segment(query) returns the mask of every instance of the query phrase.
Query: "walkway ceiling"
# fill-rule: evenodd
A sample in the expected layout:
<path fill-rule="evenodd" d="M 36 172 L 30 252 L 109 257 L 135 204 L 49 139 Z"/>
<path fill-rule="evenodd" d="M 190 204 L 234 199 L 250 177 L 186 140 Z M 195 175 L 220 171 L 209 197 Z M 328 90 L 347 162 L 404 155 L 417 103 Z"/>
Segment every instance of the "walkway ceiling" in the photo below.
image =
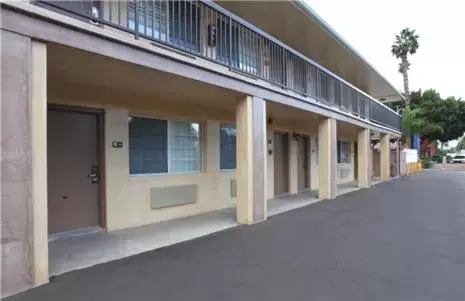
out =
<path fill-rule="evenodd" d="M 237 99 L 243 97 L 240 93 L 186 78 L 124 62 L 72 48 L 50 43 L 48 47 L 48 66 L 49 89 L 51 93 L 60 90 L 60 86 L 72 84 L 95 89 L 110 89 L 116 94 L 123 93 L 134 95 L 132 102 L 136 106 L 139 100 L 137 95 L 144 95 L 153 100 L 154 105 L 158 101 L 167 101 L 183 105 L 191 104 L 217 108 L 229 111 L 235 112 L 235 104 Z"/>
<path fill-rule="evenodd" d="M 241 93 L 175 75 L 112 59 L 99 55 L 56 44 L 51 43 L 47 44 L 47 55 L 48 95 L 55 97 L 72 97 L 91 104 L 93 99 L 80 99 L 86 95 L 82 90 L 86 90 L 88 95 L 92 93 L 92 97 L 101 104 L 105 104 L 113 106 L 128 106 L 140 108 L 145 108 L 165 106 L 167 99 L 170 104 L 182 107 L 186 112 L 208 110 L 214 109 L 219 118 L 234 119 L 236 107 L 236 101 L 244 97 Z M 318 123 L 322 116 L 278 103 L 267 102 L 267 118 L 297 131 L 316 132 Z M 338 127 L 338 131 L 347 136 L 357 132 L 357 127 L 347 123 L 341 123 L 342 127 Z M 101 91 L 111 91 L 111 94 L 102 94 Z"/>

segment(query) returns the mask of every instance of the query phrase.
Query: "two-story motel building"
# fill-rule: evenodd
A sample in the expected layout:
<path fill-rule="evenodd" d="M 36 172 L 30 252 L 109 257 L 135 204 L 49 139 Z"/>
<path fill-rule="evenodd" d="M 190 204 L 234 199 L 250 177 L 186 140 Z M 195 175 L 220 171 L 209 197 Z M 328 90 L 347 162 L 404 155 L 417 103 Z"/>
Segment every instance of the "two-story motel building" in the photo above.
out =
<path fill-rule="evenodd" d="M 1 1 L 2 161 L 2 282 L 5 295 L 48 282 L 48 240 L 50 236 L 90 228 L 111 231 L 164 221 L 237 206 L 237 222 L 243 225 L 267 220 L 267 201 L 280 195 L 295 194 L 304 190 L 317 190 L 320 200 L 336 197 L 338 184 L 357 181 L 359 187 L 368 187 L 375 176 L 385 181 L 398 174 L 397 157 L 391 153 L 389 144 L 400 137 L 400 116 L 381 103 L 380 99 L 400 99 L 401 95 L 368 63 L 304 3 L 297 1 L 234 1 L 226 2 L 165 0 L 161 1 Z M 372 154 L 372 136 L 380 138 L 379 154 Z"/>

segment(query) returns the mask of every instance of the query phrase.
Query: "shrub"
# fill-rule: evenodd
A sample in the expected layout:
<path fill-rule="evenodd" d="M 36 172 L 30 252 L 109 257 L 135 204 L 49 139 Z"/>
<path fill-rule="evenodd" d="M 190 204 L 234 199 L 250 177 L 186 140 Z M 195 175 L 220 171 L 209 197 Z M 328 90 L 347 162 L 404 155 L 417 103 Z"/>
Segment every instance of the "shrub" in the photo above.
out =
<path fill-rule="evenodd" d="M 431 168 L 433 166 L 433 162 L 428 158 L 424 158 L 426 159 L 422 159 L 422 168 L 427 169 Z"/>

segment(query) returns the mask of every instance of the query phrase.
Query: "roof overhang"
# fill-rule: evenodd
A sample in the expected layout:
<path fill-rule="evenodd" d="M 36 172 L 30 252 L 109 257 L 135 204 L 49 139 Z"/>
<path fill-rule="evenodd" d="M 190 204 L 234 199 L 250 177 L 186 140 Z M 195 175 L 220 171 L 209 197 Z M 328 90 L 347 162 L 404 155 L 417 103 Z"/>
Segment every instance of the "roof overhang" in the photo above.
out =
<path fill-rule="evenodd" d="M 379 100 L 398 100 L 404 97 L 369 63 L 303 1 L 220 1 L 215 3 L 221 6 L 296 50 L 364 91 Z M 295 30 L 304 28 L 306 30 Z"/>

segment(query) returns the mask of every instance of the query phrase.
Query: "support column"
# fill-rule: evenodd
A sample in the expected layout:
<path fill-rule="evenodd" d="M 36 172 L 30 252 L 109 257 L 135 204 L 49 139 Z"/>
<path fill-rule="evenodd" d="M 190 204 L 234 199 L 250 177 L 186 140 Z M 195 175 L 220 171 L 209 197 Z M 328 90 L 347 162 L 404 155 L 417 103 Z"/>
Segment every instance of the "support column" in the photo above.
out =
<path fill-rule="evenodd" d="M 46 44 L 34 40 L 32 43 L 31 81 L 30 108 L 29 112 L 31 139 L 32 191 L 33 233 L 33 265 L 34 285 L 40 285 L 49 282 L 48 259 L 48 226 L 47 185 L 47 53 Z"/>
<path fill-rule="evenodd" d="M 46 71 L 46 44 L 34 41 L 25 36 L 6 31 L 0 30 L 2 39 L 1 52 L 1 128 L 1 203 L 1 257 L 2 265 L 0 297 L 5 297 L 44 283 L 48 282 L 48 241 L 47 218 L 47 181 L 46 134 L 47 130 L 46 117 L 47 112 Z"/>
<path fill-rule="evenodd" d="M 396 142 L 396 174 L 397 177 L 400 176 L 400 139 L 397 139 Z"/>
<path fill-rule="evenodd" d="M 236 172 L 237 182 L 237 221 L 241 224 L 250 224 L 265 220 L 267 215 L 266 188 L 266 102 L 262 99 L 256 97 L 248 96 L 237 102 L 236 113 L 237 143 L 237 168 Z"/>
<path fill-rule="evenodd" d="M 32 277 L 31 246 L 32 237 L 30 223 L 31 213 L 30 205 L 31 201 L 30 188 L 30 140 L 28 108 L 29 82 L 28 77 L 29 71 L 31 39 L 8 31 L 0 30 L 2 42 L 1 47 L 1 99 L 1 165 L 1 262 L 1 287 L 0 298 L 19 292 L 31 287 L 33 281 Z"/>
<path fill-rule="evenodd" d="M 363 129 L 358 132 L 357 141 L 357 161 L 358 183 L 358 187 L 366 187 L 370 186 L 371 182 L 370 169 L 371 152 L 370 141 L 370 129 Z"/>
<path fill-rule="evenodd" d="M 289 142 L 288 140 L 289 150 L 288 148 L 289 156 L 289 165 L 288 163 L 289 169 L 288 173 L 289 179 L 289 192 L 290 194 L 294 194 L 298 193 L 298 140 L 290 133 L 288 136 Z"/>
<path fill-rule="evenodd" d="M 331 199 L 336 197 L 337 191 L 336 181 L 337 149 L 336 126 L 336 119 L 327 118 L 319 122 L 319 199 Z"/>
<path fill-rule="evenodd" d="M 381 134 L 380 147 L 380 173 L 381 181 L 386 181 L 390 179 L 390 139 L 389 134 Z"/>

